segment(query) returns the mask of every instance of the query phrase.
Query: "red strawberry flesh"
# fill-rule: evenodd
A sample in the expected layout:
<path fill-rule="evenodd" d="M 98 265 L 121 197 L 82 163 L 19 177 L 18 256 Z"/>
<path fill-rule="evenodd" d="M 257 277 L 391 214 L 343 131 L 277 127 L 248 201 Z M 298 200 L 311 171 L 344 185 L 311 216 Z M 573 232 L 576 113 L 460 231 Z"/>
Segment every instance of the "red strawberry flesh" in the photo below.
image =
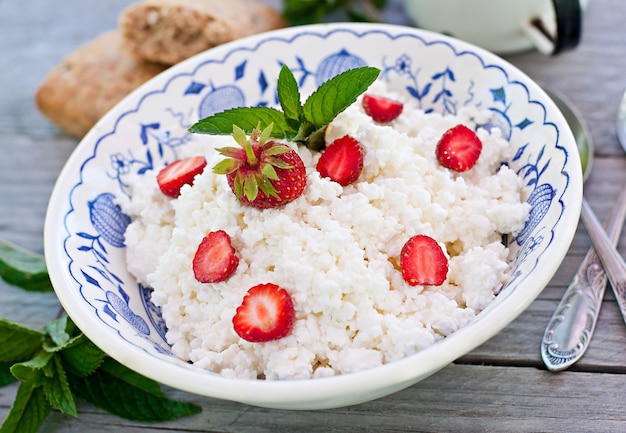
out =
<path fill-rule="evenodd" d="M 347 135 L 337 139 L 327 146 L 318 161 L 316 168 L 322 177 L 327 177 L 343 186 L 349 185 L 357 180 L 363 168 L 364 155 L 360 143 L 353 137 Z"/>
<path fill-rule="evenodd" d="M 482 143 L 474 131 L 461 124 L 460 124 L 444 132 L 436 147 L 436 156 L 440 164 L 445 167 L 458 172 L 463 172 L 472 168 L 478 160 L 482 150 Z"/>
<path fill-rule="evenodd" d="M 408 284 L 413 286 L 420 285 L 429 285 L 438 286 L 444 283 L 447 276 L 448 268 L 448 260 L 438 243 L 431 237 L 424 235 L 415 235 L 406 242 L 401 251 L 400 264 L 403 277 Z"/>
<path fill-rule="evenodd" d="M 175 198 L 179 196 L 181 188 L 187 184 L 192 184 L 196 175 L 202 173 L 207 164 L 206 159 L 202 156 L 196 156 L 188 158 L 176 160 L 170 163 L 157 174 L 157 182 L 159 187 L 164 194 L 170 197 Z"/>
<path fill-rule="evenodd" d="M 381 123 L 388 123 L 397 118 L 401 113 L 403 109 L 403 103 L 387 98 L 370 94 L 364 94 L 362 101 L 363 110 L 376 122 Z"/>
<path fill-rule="evenodd" d="M 192 264 L 194 275 L 197 280 L 202 283 L 214 283 L 223 281 L 233 274 L 238 265 L 239 260 L 232 245 L 230 236 L 221 230 L 208 233 L 200 243 L 194 256 Z"/>
<path fill-rule="evenodd" d="M 286 290 L 273 283 L 265 283 L 250 288 L 244 297 L 242 303 L 237 309 L 233 321 L 234 331 L 242 338 L 250 342 L 265 342 L 285 337 L 290 331 L 293 325 L 295 312 L 292 298 Z"/>

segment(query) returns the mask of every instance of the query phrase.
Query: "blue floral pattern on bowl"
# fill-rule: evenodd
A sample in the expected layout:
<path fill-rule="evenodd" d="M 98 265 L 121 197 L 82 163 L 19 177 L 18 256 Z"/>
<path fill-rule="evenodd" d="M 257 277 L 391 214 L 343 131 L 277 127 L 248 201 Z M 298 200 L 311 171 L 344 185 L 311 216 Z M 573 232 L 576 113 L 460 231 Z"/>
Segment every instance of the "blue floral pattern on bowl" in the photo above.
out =
<path fill-rule="evenodd" d="M 177 158 L 180 149 L 196 138 L 186 131 L 199 118 L 233 106 L 276 104 L 276 78 L 283 63 L 291 67 L 305 95 L 327 79 L 346 69 L 367 64 L 381 69 L 381 77 L 392 89 L 410 95 L 425 111 L 455 115 L 462 106 L 473 105 L 489 109 L 493 115 L 482 127 L 499 129 L 518 151 L 512 160 L 504 162 L 516 171 L 530 190 L 531 217 L 523 231 L 515 239 L 508 239 L 512 272 L 498 298 L 483 314 L 503 303 L 539 266 L 545 254 L 565 254 L 566 247 L 557 242 L 560 221 L 566 210 L 566 196 L 581 194 L 571 188 L 582 184 L 579 162 L 562 144 L 563 120 L 549 118 L 544 96 L 524 83 L 529 81 L 519 72 L 506 70 L 498 59 L 486 52 L 462 44 L 460 49 L 446 37 L 395 26 L 309 26 L 305 32 L 289 29 L 250 39 L 247 43 L 219 47 L 173 67 L 137 91 L 104 118 L 84 140 L 63 173 L 55 192 L 55 215 L 47 221 L 47 232 L 53 226 L 60 233 L 50 234 L 47 247 L 55 250 L 63 270 L 63 284 L 72 285 L 73 296 L 59 290 L 59 297 L 79 325 L 95 320 L 121 337 L 131 346 L 158 357 L 171 357 L 165 338 L 166 327 L 159 310 L 150 301 L 150 289 L 136 282 L 125 269 L 123 232 L 129 221 L 115 201 L 128 196 L 132 179 Z M 90 330 L 83 329 L 96 344 L 104 338 Z M 81 312 L 68 306 L 73 303 L 81 303 Z M 532 136 L 542 136 L 541 142 L 528 140 Z"/>

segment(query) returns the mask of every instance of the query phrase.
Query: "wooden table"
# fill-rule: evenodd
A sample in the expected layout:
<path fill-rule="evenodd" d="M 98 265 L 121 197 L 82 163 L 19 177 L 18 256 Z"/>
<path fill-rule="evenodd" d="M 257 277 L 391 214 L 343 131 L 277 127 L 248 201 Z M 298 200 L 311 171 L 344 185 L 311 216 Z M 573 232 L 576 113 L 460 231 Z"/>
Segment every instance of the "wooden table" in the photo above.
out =
<path fill-rule="evenodd" d="M 357 406 L 333 410 L 294 412 L 271 410 L 200 397 L 167 388 L 169 395 L 202 405 L 202 414 L 170 423 L 149 425 L 124 421 L 82 402 L 77 420 L 54 412 L 46 422 L 42 432 L 239 432 L 404 431 L 599 432 L 626 432 L 626 329 L 608 289 L 593 341 L 585 357 L 570 370 L 557 374 L 546 371 L 538 353 L 544 328 L 591 242 L 581 224 L 567 257 L 547 288 L 517 320 L 481 347 L 426 380 L 396 394 Z M 116 26 L 117 15 L 131 0 L 86 1 L 82 0 L 0 0 L 0 179 L 0 237 L 40 253 L 43 249 L 43 224 L 48 198 L 56 178 L 77 141 L 54 128 L 36 109 L 33 96 L 44 76 L 63 56 L 101 32 Z M 596 148 L 594 170 L 586 185 L 586 196 L 601 219 L 606 215 L 626 178 L 626 159 L 615 135 L 615 115 L 622 93 L 626 88 L 626 3 L 622 0 L 592 0 L 585 16 L 582 41 L 577 49 L 551 59 L 533 51 L 513 56 L 507 59 L 544 85 L 566 96 L 584 115 Z M 60 305 L 53 294 L 31 295 L 0 282 L 0 315 L 36 326 L 46 324 L 57 312 Z M 0 388 L 0 419 L 4 419 L 13 400 L 17 385 Z M 385 17 L 389 22 L 406 23 L 399 1 L 391 1 Z M 626 247 L 626 231 L 622 236 L 622 252 Z"/>

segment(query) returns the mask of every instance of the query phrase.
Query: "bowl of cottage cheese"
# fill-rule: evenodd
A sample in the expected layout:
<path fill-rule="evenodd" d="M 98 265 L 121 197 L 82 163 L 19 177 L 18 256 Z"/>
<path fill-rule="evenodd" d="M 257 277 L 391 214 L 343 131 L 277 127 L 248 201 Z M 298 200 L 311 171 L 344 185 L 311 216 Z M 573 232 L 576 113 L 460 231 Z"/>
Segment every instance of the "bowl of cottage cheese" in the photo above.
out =
<path fill-rule="evenodd" d="M 546 286 L 565 255 L 576 230 L 582 197 L 582 174 L 575 141 L 561 113 L 541 88 L 523 73 L 491 53 L 452 38 L 413 28 L 376 24 L 330 24 L 284 29 L 231 42 L 182 62 L 145 84 L 108 113 L 79 144 L 56 182 L 46 218 L 45 249 L 50 276 L 63 307 L 86 336 L 113 358 L 143 375 L 185 391 L 265 407 L 288 409 L 320 409 L 356 404 L 388 395 L 426 378 L 492 337 L 520 314 Z M 303 160 L 306 186 L 299 197 L 277 208 L 257 209 L 237 200 L 225 177 L 210 170 L 224 157 L 216 150 L 233 145 L 233 137 L 190 133 L 190 128 L 196 121 L 236 107 L 277 107 L 276 82 L 282 65 L 289 65 L 305 98 L 328 80 L 349 69 L 371 65 L 381 72 L 366 92 L 402 103 L 402 112 L 391 121 L 377 122 L 364 110 L 363 95 L 334 118 L 323 136 L 327 144 L 345 136 L 355 137 L 364 151 L 362 169 L 356 181 L 343 186 L 316 170 L 322 153 L 288 142 Z M 235 330 L 234 319 L 251 286 L 272 283 L 288 292 L 292 309 L 288 331 L 267 341 L 250 341 Z M 411 284 L 403 277 L 401 255 L 408 237 L 425 234 L 440 246 L 448 271 L 440 284 Z M 227 232 L 238 261 L 226 281 L 200 282 L 194 274 L 193 263 L 202 239 L 211 232 Z M 470 169 L 460 172 L 441 165 L 436 148 L 443 134 L 459 124 L 471 129 L 482 143 L 481 155 Z M 158 184 L 158 173 L 174 161 L 199 156 L 206 160 L 206 167 L 174 197 L 164 195 Z"/>

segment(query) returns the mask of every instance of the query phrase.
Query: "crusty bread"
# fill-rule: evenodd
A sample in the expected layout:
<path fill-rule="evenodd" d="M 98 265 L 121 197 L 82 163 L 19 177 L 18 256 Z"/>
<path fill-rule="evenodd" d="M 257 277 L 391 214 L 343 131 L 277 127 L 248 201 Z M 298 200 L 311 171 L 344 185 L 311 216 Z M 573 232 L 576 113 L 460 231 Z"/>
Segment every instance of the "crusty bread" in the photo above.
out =
<path fill-rule="evenodd" d="M 122 11 L 119 20 L 119 29 L 109 31 L 86 43 L 63 59 L 45 78 L 37 91 L 35 99 L 39 110 L 53 123 L 66 132 L 79 138 L 85 135 L 106 112 L 133 90 L 168 67 L 204 50 L 241 37 L 286 26 L 286 22 L 280 12 L 255 0 L 141 0 Z"/>
<path fill-rule="evenodd" d="M 287 24 L 280 12 L 265 4 L 252 0 L 143 0 L 128 7 L 120 14 L 119 25 L 122 34 L 124 51 L 132 58 L 168 64 L 174 64 L 212 47 L 246 36 L 287 26 Z"/>
<path fill-rule="evenodd" d="M 86 134 L 103 115 L 124 97 L 137 87 L 166 69 L 166 65 L 138 61 L 127 58 L 120 50 L 120 36 L 118 31 L 112 30 L 83 45 L 63 59 L 57 66 L 50 71 L 38 89 L 35 97 L 38 108 L 49 120 L 61 129 L 72 135 L 80 138 Z"/>

